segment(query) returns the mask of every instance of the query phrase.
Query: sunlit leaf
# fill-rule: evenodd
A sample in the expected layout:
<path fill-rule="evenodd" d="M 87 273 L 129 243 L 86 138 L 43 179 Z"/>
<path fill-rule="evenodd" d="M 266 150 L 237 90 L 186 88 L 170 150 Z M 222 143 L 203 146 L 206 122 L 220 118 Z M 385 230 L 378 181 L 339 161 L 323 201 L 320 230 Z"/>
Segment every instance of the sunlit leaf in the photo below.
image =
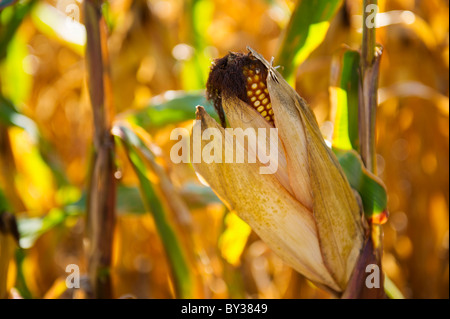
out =
<path fill-rule="evenodd" d="M 84 54 L 86 42 L 86 29 L 81 23 L 70 17 L 65 15 L 60 11 L 54 7 L 44 2 L 39 2 L 39 3 L 32 12 L 31 17 L 37 29 L 49 37 L 58 40 L 65 45 L 81 56 L 85 55 Z"/>
<path fill-rule="evenodd" d="M 438 35 L 434 32 L 432 24 L 418 14 L 407 10 L 390 10 L 390 11 L 378 13 L 376 19 L 376 28 L 387 28 L 389 33 L 391 28 L 400 27 L 413 32 L 430 50 L 434 50 L 438 44 Z M 356 15 L 353 17 L 359 29 L 362 21 L 362 16 Z M 436 13 L 435 18 L 439 19 L 440 13 Z M 448 21 L 448 14 L 446 18 Z"/>
<path fill-rule="evenodd" d="M 19 127 L 25 130 L 34 141 L 38 141 L 39 134 L 38 129 L 34 121 L 24 115 L 19 113 L 14 106 L 14 104 L 9 100 L 0 95 L 0 123 L 1 123 L 7 126 L 14 126 Z"/>
<path fill-rule="evenodd" d="M 222 255 L 224 259 L 228 261 L 231 265 L 238 266 L 240 263 L 240 258 L 247 242 L 248 237 L 251 232 L 251 227 L 241 219 L 235 214 L 235 213 L 231 212 L 226 215 L 224 222 L 226 228 L 219 238 L 219 247 Z"/>
<path fill-rule="evenodd" d="M 65 292 L 69 289 L 66 282 L 66 278 L 63 277 L 57 278 L 51 287 L 46 293 L 43 298 L 44 299 L 60 299 L 64 292 Z"/>
<path fill-rule="evenodd" d="M 136 111 L 131 114 L 124 114 L 127 120 L 148 130 L 161 128 L 167 125 L 174 124 L 189 120 L 195 120 L 195 107 L 198 105 L 203 105 L 209 114 L 210 114 L 216 118 L 215 112 L 211 104 L 206 100 L 204 91 L 182 92 L 169 91 L 162 95 L 156 97 L 151 100 L 149 106 L 141 110 Z"/>
<path fill-rule="evenodd" d="M 73 215 L 67 213 L 60 209 L 52 209 L 45 217 L 39 218 L 18 218 L 18 225 L 20 236 L 20 246 L 25 249 L 32 247 L 35 241 L 43 234 L 57 226 L 63 224 L 68 215 Z"/>
<path fill-rule="evenodd" d="M 16 34 L 10 42 L 8 46 L 7 53 L 3 67 L 2 65 L 3 71 L 1 74 L 2 86 L 2 93 L 10 98 L 15 105 L 20 109 L 23 103 L 27 101 L 31 90 L 32 82 L 32 78 L 33 66 L 30 58 L 28 59 L 29 54 L 27 46 L 27 40 L 21 31 L 16 33 Z"/>
<path fill-rule="evenodd" d="M 336 112 L 334 124 L 333 141 L 332 140 L 333 147 L 344 150 L 359 149 L 358 143 L 359 139 L 358 134 L 358 102 L 359 97 L 358 93 L 359 87 L 359 68 L 360 56 L 358 52 L 352 51 L 348 51 L 344 53 L 342 60 L 342 69 L 339 87 L 331 87 L 331 103 Z"/>
<path fill-rule="evenodd" d="M 193 278 L 180 242 L 172 226 L 167 218 L 167 214 L 163 205 L 158 197 L 153 185 L 149 178 L 149 173 L 145 163 L 137 151 L 135 147 L 138 146 L 142 147 L 143 143 L 139 142 L 139 137 L 126 127 L 115 126 L 112 131 L 118 139 L 122 142 L 128 157 L 139 180 L 140 187 L 143 200 L 146 207 L 151 213 L 155 221 L 155 224 L 164 246 L 170 264 L 173 272 L 175 284 L 177 291 L 178 297 L 187 298 L 193 297 L 192 284 Z"/>
<path fill-rule="evenodd" d="M 12 127 L 9 129 L 12 148 L 17 167 L 19 173 L 16 177 L 16 181 L 17 188 L 21 190 L 21 196 L 28 210 L 38 210 L 51 208 L 54 204 L 54 194 L 56 186 L 54 182 L 52 170 L 43 159 L 38 148 L 26 132 L 19 128 Z"/>
<path fill-rule="evenodd" d="M 282 70 L 283 75 L 292 83 L 296 67 L 306 60 L 311 53 L 317 48 L 324 39 L 330 25 L 330 21 L 333 17 L 342 3 L 342 0 L 299 0 L 293 12 L 288 26 L 285 32 L 282 44 L 278 52 L 278 56 L 277 63 L 284 67 Z"/>
<path fill-rule="evenodd" d="M 5 9 L 0 12 L 0 60 L 6 56 L 6 52 L 9 43 L 14 36 L 18 28 L 21 24 L 24 18 L 30 11 L 34 5 L 38 1 L 32 0 L 31 1 L 20 3 L 14 6 L 9 7 Z"/>
<path fill-rule="evenodd" d="M 183 65 L 181 75 L 184 90 L 197 90 L 205 87 L 211 61 L 211 57 L 207 55 L 205 35 L 205 31 L 211 23 L 213 11 L 213 1 L 209 0 L 191 0 L 186 2 L 186 9 L 187 19 L 189 22 L 189 30 L 188 34 L 191 47 L 182 44 L 181 48 L 185 48 L 186 53 L 185 56 L 180 56 Z"/>
<path fill-rule="evenodd" d="M 105 20 L 105 21 L 107 25 L 109 27 L 107 28 L 112 30 L 114 27 L 114 20 L 111 13 L 111 5 L 109 1 L 104 1 L 101 8 L 102 12 L 102 15 Z"/>
<path fill-rule="evenodd" d="M 380 223 L 385 223 L 387 216 L 387 195 L 386 190 L 382 181 L 374 175 L 366 170 L 358 153 L 353 150 L 347 151 L 334 148 L 333 150 L 336 155 L 343 170 L 351 186 L 360 194 L 362 201 L 366 218 L 372 221 Z"/>
<path fill-rule="evenodd" d="M 384 278 L 385 280 L 384 285 L 387 296 L 392 299 L 405 299 L 405 298 L 402 293 L 387 275 L 385 273 Z"/>
<path fill-rule="evenodd" d="M 336 111 L 334 124 L 333 143 L 333 149 L 352 187 L 360 194 L 363 204 L 366 217 L 370 220 L 377 223 L 385 223 L 387 216 L 387 195 L 386 190 L 382 181 L 374 175 L 365 169 L 364 165 L 359 155 L 355 150 L 359 150 L 358 121 L 359 87 L 360 76 L 359 71 L 360 56 L 358 52 L 354 51 L 348 51 L 343 54 L 340 80 L 339 87 L 331 87 L 332 104 Z"/>
<path fill-rule="evenodd" d="M 12 126 L 23 129 L 28 135 L 32 144 L 36 147 L 42 159 L 50 169 L 58 186 L 65 188 L 69 187 L 69 182 L 65 172 L 61 164 L 52 157 L 51 154 L 54 150 L 52 144 L 42 136 L 36 123 L 30 118 L 18 112 L 12 101 L 9 100 L 0 95 L 0 123 L 7 127 Z"/>

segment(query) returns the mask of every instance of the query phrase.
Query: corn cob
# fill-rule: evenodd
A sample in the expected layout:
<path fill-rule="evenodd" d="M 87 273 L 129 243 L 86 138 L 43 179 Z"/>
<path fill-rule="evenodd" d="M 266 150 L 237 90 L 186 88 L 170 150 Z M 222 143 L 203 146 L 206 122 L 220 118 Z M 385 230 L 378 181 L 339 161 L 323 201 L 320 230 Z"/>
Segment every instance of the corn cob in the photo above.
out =
<path fill-rule="evenodd" d="M 225 96 L 235 96 L 252 106 L 270 124 L 274 125 L 274 114 L 266 81 L 267 71 L 264 65 L 251 54 L 236 53 L 230 52 L 227 56 L 217 59 L 213 62 L 207 83 L 207 98 L 214 103 L 214 106 L 219 116 L 222 126 L 225 127 L 225 115 L 222 106 L 222 98 Z"/>
<path fill-rule="evenodd" d="M 243 66 L 243 72 L 246 78 L 246 92 L 251 106 L 257 110 L 268 122 L 274 125 L 274 115 L 270 99 L 269 93 L 260 69 L 254 64 L 249 65 L 251 66 Z"/>

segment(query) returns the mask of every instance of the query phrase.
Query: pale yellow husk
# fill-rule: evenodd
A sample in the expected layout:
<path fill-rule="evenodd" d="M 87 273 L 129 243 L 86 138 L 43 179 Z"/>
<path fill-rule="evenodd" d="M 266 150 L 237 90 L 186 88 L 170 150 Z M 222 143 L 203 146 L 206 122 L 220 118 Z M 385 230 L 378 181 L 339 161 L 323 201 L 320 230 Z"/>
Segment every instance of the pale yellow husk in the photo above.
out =
<path fill-rule="evenodd" d="M 226 163 L 221 163 L 193 163 L 195 169 L 209 184 L 214 191 L 229 208 L 236 211 L 241 218 L 248 223 L 257 234 L 288 264 L 314 282 L 325 285 L 339 291 L 339 287 L 330 275 L 323 262 L 321 254 L 314 220 L 311 213 L 285 190 L 274 175 L 260 175 L 259 170 L 261 163 Z M 202 107 L 197 107 L 197 121 L 194 125 L 201 125 L 202 132 L 208 128 L 215 128 L 221 131 L 222 141 L 214 140 L 217 148 L 222 148 L 223 160 L 225 157 L 227 148 L 225 144 L 232 144 L 232 138 L 219 124 L 206 113 Z M 233 152 L 246 152 L 244 145 L 236 145 Z M 210 142 L 202 141 L 202 148 Z"/>
<path fill-rule="evenodd" d="M 286 149 L 286 154 L 291 183 L 297 198 L 301 201 L 305 200 L 302 192 L 296 192 L 298 182 L 304 180 L 306 173 L 309 178 L 314 218 L 316 222 L 318 231 L 320 244 L 325 264 L 334 278 L 342 289 L 345 289 L 363 244 L 364 240 L 360 209 L 352 190 L 333 152 L 326 146 L 314 115 L 305 102 L 297 93 L 265 59 L 255 51 L 250 49 L 253 55 L 263 63 L 268 69 L 267 84 L 275 116 L 275 123 L 279 130 L 281 139 Z M 304 182 L 303 187 L 307 188 Z"/>
<path fill-rule="evenodd" d="M 265 141 L 267 147 L 273 147 L 274 142 L 278 142 L 278 151 L 274 159 L 278 160 L 278 169 L 274 175 L 260 175 L 259 168 L 263 165 L 259 160 L 255 163 L 232 164 L 226 163 L 193 163 L 195 170 L 205 179 L 220 198 L 255 230 L 266 243 L 291 266 L 312 281 L 338 292 L 345 289 L 363 245 L 364 235 L 361 219 L 360 209 L 352 190 L 333 152 L 326 146 L 314 115 L 305 102 L 272 66 L 263 57 L 250 48 L 249 51 L 266 66 L 268 71 L 267 84 L 274 114 L 278 137 L 268 136 Z M 273 127 L 260 114 L 249 105 L 235 97 L 224 96 L 222 100 L 224 111 L 232 128 L 253 129 Z M 241 145 L 204 111 L 203 107 L 198 107 L 196 127 L 201 125 L 202 132 L 208 128 L 215 128 L 221 131 L 221 139 L 214 141 L 215 147 L 221 148 L 224 160 L 228 146 L 235 144 L 234 151 L 253 155 L 258 151 L 250 145 Z M 209 142 L 203 142 L 202 147 Z"/>

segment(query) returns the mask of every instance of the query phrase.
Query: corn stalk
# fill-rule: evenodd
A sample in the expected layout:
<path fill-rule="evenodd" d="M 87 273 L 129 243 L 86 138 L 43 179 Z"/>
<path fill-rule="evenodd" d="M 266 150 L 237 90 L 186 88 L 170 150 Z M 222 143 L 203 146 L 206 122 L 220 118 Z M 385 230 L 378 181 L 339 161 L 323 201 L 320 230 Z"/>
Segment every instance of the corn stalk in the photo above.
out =
<path fill-rule="evenodd" d="M 88 193 L 87 210 L 88 265 L 89 276 L 95 298 L 112 298 L 110 270 L 112 255 L 112 247 L 115 218 L 115 208 L 116 186 L 114 175 L 115 166 L 113 160 L 114 140 L 111 134 L 112 108 L 110 89 L 110 80 L 108 72 L 108 63 L 106 39 L 106 25 L 101 12 L 101 0 L 86 0 L 84 4 L 86 33 L 87 33 L 86 61 L 87 67 L 89 93 L 93 112 L 94 131 L 93 142 L 94 146 Z"/>
<path fill-rule="evenodd" d="M 363 7 L 363 36 L 361 52 L 360 67 L 361 72 L 359 92 L 359 105 L 358 109 L 359 119 L 359 128 L 360 154 L 365 166 L 369 172 L 376 174 L 376 111 L 378 104 L 377 98 L 379 66 L 382 53 L 382 48 L 376 44 L 376 30 L 375 23 L 371 24 L 369 14 L 373 16 L 373 9 L 377 4 L 378 0 L 364 0 Z M 370 221 L 370 228 L 368 238 L 354 271 L 352 278 L 346 291 L 342 298 L 367 298 L 375 299 L 387 298 L 384 289 L 384 276 L 381 263 L 383 246 L 382 248 L 383 231 L 381 225 Z M 377 288 L 369 288 L 366 284 L 366 280 L 368 275 L 366 267 L 371 264 L 378 266 L 380 286 Z M 364 212 L 370 215 L 372 212 Z"/>
<path fill-rule="evenodd" d="M 378 83 L 379 67 L 382 54 L 382 48 L 376 45 L 376 27 L 369 28 L 366 23 L 363 24 L 363 37 L 361 66 L 362 72 L 362 101 L 360 100 L 359 110 L 361 115 L 360 120 L 359 127 L 361 155 L 367 169 L 374 174 L 377 174 L 376 159 L 376 114 L 378 103 Z M 372 224 L 372 238 L 377 259 L 381 269 L 382 247 L 382 242 L 383 232 L 380 224 Z M 364 0 L 364 22 L 366 22 L 368 14 L 366 8 L 370 5 L 377 5 L 378 0 Z"/>

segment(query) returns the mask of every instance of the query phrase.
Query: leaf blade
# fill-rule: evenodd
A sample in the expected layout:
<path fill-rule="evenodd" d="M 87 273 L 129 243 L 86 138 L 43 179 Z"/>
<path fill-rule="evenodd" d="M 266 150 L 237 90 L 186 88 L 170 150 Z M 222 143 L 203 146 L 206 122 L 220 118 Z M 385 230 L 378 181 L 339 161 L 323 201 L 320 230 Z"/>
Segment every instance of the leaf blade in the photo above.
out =
<path fill-rule="evenodd" d="M 204 105 L 209 114 L 217 119 L 217 116 L 211 104 L 206 99 L 204 91 L 169 91 L 150 100 L 149 105 L 142 109 L 131 113 L 123 114 L 122 115 L 126 120 L 147 130 L 156 130 L 171 124 L 175 124 L 195 119 L 195 105 Z"/>
<path fill-rule="evenodd" d="M 295 68 L 303 62 L 320 44 L 324 38 L 328 30 L 331 18 L 334 16 L 338 9 L 342 4 L 343 0 L 299 0 L 293 12 L 277 56 L 280 65 L 284 66 L 283 74 L 287 79 L 289 83 L 292 83 Z"/>
<path fill-rule="evenodd" d="M 360 56 L 359 52 L 353 51 L 346 51 L 341 58 L 342 70 L 339 83 L 335 86 L 330 87 L 331 93 L 331 103 L 335 113 L 333 139 L 332 143 L 334 147 L 345 150 L 349 150 L 353 149 L 358 151 L 359 147 L 358 124 L 359 83 L 360 79 L 359 67 L 360 61 Z"/>
<path fill-rule="evenodd" d="M 350 151 L 340 150 L 336 148 L 333 148 L 333 152 L 335 153 L 342 168 L 350 184 L 360 195 L 363 202 L 364 212 L 367 219 L 379 223 L 385 223 L 387 216 L 387 191 L 382 181 L 377 177 L 371 173 L 365 168 L 359 155 L 356 151 L 352 150 Z"/>
<path fill-rule="evenodd" d="M 135 148 L 135 143 L 139 141 L 139 137 L 131 130 L 123 126 L 114 126 L 113 133 L 120 141 L 124 147 L 134 171 L 138 178 L 140 186 L 141 194 L 145 207 L 149 210 L 153 217 L 159 234 L 168 257 L 173 274 L 178 297 L 185 298 L 193 298 L 192 283 L 192 275 L 182 249 L 182 247 L 172 226 L 167 219 L 164 207 L 157 195 L 155 190 L 151 182 L 148 177 L 148 172 L 145 163 Z"/>

